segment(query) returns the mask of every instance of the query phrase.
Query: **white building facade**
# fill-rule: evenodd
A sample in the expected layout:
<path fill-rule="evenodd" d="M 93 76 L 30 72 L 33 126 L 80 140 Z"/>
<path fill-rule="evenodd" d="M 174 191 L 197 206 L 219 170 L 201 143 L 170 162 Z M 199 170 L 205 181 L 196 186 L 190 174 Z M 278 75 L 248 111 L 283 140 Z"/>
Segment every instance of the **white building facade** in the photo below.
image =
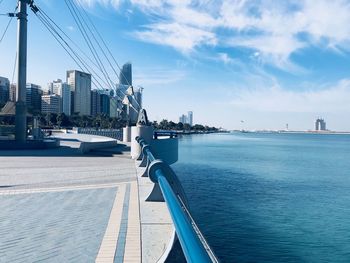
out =
<path fill-rule="evenodd" d="M 91 115 L 91 76 L 90 74 L 75 70 L 69 70 L 71 71 L 67 71 L 67 82 L 71 89 L 74 93 L 73 100 L 74 98 L 73 107 L 73 112 L 79 113 L 79 115 Z"/>
<path fill-rule="evenodd" d="M 59 95 L 55 94 L 51 94 L 47 95 L 44 95 L 42 96 L 41 111 L 43 114 L 47 114 L 52 113 L 59 114 L 61 111 L 61 99 Z"/>
<path fill-rule="evenodd" d="M 71 114 L 71 87 L 67 83 L 61 82 L 63 81 L 59 79 L 55 81 L 54 81 L 47 86 L 49 86 L 49 90 L 51 94 L 57 94 L 60 98 L 60 104 L 61 112 L 68 116 L 72 115 Z"/>

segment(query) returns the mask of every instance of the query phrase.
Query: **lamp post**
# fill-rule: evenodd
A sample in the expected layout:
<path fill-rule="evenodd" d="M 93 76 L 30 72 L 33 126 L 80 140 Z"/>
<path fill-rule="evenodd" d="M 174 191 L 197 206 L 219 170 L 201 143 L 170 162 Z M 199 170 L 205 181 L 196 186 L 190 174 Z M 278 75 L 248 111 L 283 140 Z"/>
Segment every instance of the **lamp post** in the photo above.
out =
<path fill-rule="evenodd" d="M 27 8 L 28 0 L 19 0 L 18 3 L 19 11 L 16 15 L 18 19 L 17 44 L 17 78 L 16 101 L 15 129 L 15 137 L 16 141 L 21 142 L 26 142 L 26 136 L 27 125 L 26 114 L 27 111 L 26 106 L 26 82 L 27 60 Z"/>

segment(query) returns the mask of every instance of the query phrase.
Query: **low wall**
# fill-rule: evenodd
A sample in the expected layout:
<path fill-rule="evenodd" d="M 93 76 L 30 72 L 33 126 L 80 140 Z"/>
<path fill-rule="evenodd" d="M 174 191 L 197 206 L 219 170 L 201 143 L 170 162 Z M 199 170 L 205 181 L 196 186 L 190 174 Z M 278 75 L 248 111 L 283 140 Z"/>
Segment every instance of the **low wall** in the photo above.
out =
<path fill-rule="evenodd" d="M 87 153 L 91 151 L 91 150 L 107 148 L 115 147 L 118 144 L 116 140 L 110 140 L 106 141 L 91 141 L 87 142 L 85 141 L 80 143 L 79 151 L 82 153 Z"/>
<path fill-rule="evenodd" d="M 80 128 L 74 128 L 73 131 L 73 133 L 84 134 L 88 134 L 100 136 L 108 137 L 122 141 L 123 139 L 123 130 L 121 129 L 98 129 Z"/>

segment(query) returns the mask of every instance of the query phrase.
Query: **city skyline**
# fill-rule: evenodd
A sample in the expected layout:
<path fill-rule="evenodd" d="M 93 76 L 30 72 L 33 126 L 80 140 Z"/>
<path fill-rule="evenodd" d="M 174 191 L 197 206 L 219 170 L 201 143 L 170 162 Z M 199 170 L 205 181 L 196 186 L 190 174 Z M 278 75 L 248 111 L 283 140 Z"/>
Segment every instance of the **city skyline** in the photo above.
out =
<path fill-rule="evenodd" d="M 189 107 L 196 112 L 196 121 L 212 126 L 239 129 L 243 120 L 246 129 L 283 129 L 288 122 L 290 130 L 305 130 L 313 128 L 312 124 L 317 116 L 323 116 L 331 130 L 350 130 L 350 123 L 344 122 L 350 112 L 350 72 L 348 68 L 350 57 L 347 43 L 350 39 L 350 31 L 346 26 L 350 19 L 348 15 L 350 9 L 348 1 L 306 1 L 276 3 L 272 1 L 261 2 L 253 1 L 197 1 L 87 1 L 81 0 L 112 50 L 120 65 L 127 61 L 132 61 L 134 68 L 134 85 L 144 87 L 144 105 L 151 119 L 160 121 L 162 119 L 177 120 L 179 112 Z M 34 83 L 45 87 L 49 81 L 63 77 L 66 69 L 78 68 L 30 12 L 28 30 L 28 83 Z M 78 42 L 82 42 L 73 19 L 68 16 L 64 3 L 50 0 L 36 0 L 37 4 L 44 9 Z M 0 76 L 12 79 L 16 42 L 16 23 L 14 18 L 4 39 L 0 44 L 0 52 L 4 62 L 0 66 Z M 12 11 L 15 3 L 4 0 L 0 7 L 3 13 Z M 0 17 L 0 32 L 4 31 L 8 18 Z"/>

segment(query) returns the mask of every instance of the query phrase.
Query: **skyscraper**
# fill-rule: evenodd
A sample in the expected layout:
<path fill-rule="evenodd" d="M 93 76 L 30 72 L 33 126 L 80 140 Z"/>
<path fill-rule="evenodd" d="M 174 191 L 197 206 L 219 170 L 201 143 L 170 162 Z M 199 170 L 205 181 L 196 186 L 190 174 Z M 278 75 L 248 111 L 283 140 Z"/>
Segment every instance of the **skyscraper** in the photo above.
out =
<path fill-rule="evenodd" d="M 61 99 L 59 95 L 55 94 L 52 94 L 48 95 L 43 95 L 42 98 L 41 112 L 45 114 L 52 113 L 53 113 L 57 114 L 61 112 Z"/>
<path fill-rule="evenodd" d="M 119 116 L 118 109 L 117 99 L 116 97 L 112 97 L 111 95 L 110 100 L 110 117 L 117 117 Z"/>
<path fill-rule="evenodd" d="M 187 123 L 187 118 L 183 113 L 179 118 L 179 122 L 183 123 L 183 124 Z"/>
<path fill-rule="evenodd" d="M 43 93 L 43 92 L 40 86 L 35 84 L 29 83 L 27 83 L 26 86 L 26 102 L 29 113 L 30 112 L 34 114 L 41 112 L 41 97 Z"/>
<path fill-rule="evenodd" d="M 132 65 L 131 63 L 127 63 L 123 65 L 121 70 L 120 73 L 120 82 L 118 82 L 122 85 L 126 85 L 128 86 L 132 85 Z"/>
<path fill-rule="evenodd" d="M 74 96 L 73 111 L 80 114 L 81 115 L 90 115 L 91 113 L 91 76 L 90 74 L 75 70 L 69 70 L 71 71 L 67 71 L 67 82 L 70 86 L 72 91 L 74 92 Z"/>
<path fill-rule="evenodd" d="M 318 131 L 325 131 L 326 129 L 326 122 L 323 120 L 325 119 L 319 118 L 317 120 L 316 118 L 315 126 L 315 130 Z"/>
<path fill-rule="evenodd" d="M 53 81 L 54 82 L 48 84 L 49 88 L 50 94 L 55 94 L 59 95 L 60 99 L 60 112 L 62 112 L 66 115 L 69 116 L 71 113 L 71 90 L 70 86 L 66 83 L 63 83 L 62 80 L 58 79 L 59 80 Z"/>
<path fill-rule="evenodd" d="M 132 63 L 127 63 L 123 65 L 123 66 L 120 72 L 120 81 L 116 91 L 117 101 L 117 107 L 118 115 L 124 120 L 126 120 L 133 124 L 137 123 L 138 114 L 141 108 L 142 100 L 142 88 L 130 88 L 132 85 Z M 128 105 L 122 103 L 126 98 L 129 102 Z"/>
<path fill-rule="evenodd" d="M 110 114 L 110 97 L 109 95 L 105 93 L 101 93 L 100 96 L 100 101 L 101 113 L 106 114 L 108 117 Z"/>
<path fill-rule="evenodd" d="M 188 111 L 187 121 L 190 126 L 193 126 L 193 112 L 192 111 Z"/>
<path fill-rule="evenodd" d="M 4 104 L 9 100 L 10 84 L 9 80 L 7 78 L 1 77 L 0 78 L 0 104 Z"/>
<path fill-rule="evenodd" d="M 101 113 L 100 98 L 100 92 L 99 94 L 98 90 L 92 90 L 91 93 L 91 115 L 94 116 L 95 116 Z"/>

